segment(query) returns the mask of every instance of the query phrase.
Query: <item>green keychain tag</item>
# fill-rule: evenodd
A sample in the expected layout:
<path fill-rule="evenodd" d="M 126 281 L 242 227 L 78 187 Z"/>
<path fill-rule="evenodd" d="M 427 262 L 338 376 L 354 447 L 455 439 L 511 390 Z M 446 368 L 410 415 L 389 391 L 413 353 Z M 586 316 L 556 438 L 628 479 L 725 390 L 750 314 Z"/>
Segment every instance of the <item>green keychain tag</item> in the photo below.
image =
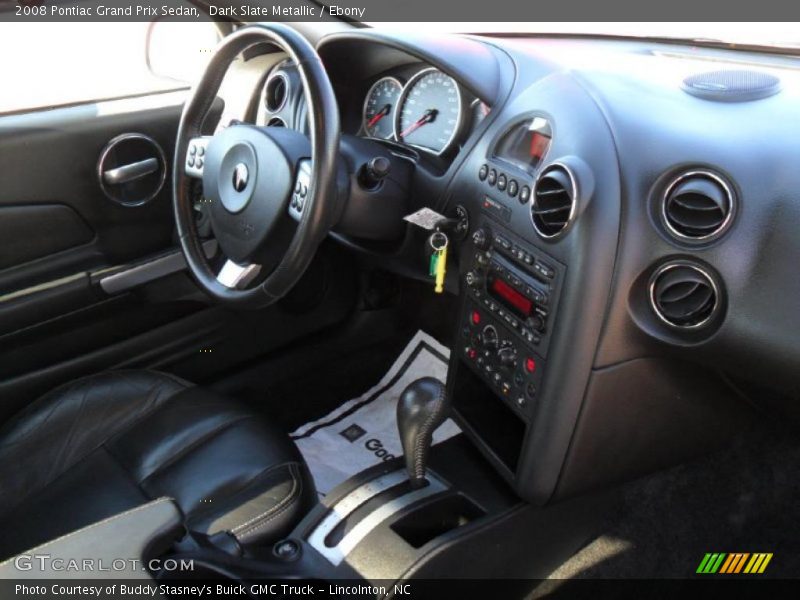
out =
<path fill-rule="evenodd" d="M 435 251 L 431 254 L 430 260 L 429 275 L 433 278 L 436 274 L 436 270 L 438 261 L 439 253 Z"/>

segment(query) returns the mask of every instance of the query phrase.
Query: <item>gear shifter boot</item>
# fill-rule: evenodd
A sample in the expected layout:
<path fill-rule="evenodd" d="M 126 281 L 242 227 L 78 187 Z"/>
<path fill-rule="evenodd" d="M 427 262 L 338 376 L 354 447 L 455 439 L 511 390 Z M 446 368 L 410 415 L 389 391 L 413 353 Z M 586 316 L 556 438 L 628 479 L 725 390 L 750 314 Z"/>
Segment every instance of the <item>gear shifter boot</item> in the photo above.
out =
<path fill-rule="evenodd" d="M 427 377 L 412 382 L 400 396 L 397 408 L 397 422 L 407 469 L 412 487 L 417 488 L 423 487 L 426 483 L 425 477 L 428 455 L 432 442 L 433 433 L 445 420 L 446 412 L 445 386 L 435 378 Z"/>

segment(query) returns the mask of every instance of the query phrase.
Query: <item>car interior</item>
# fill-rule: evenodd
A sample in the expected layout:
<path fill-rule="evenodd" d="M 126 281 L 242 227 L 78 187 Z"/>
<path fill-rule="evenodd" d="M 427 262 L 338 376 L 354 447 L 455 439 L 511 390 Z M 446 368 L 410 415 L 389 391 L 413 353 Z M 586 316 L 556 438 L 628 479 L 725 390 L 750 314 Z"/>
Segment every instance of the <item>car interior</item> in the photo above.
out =
<path fill-rule="evenodd" d="M 561 582 L 551 592 L 586 578 L 693 577 L 704 552 L 774 552 L 767 576 L 797 575 L 800 368 L 799 191 L 800 74 L 796 56 L 778 50 L 608 35 L 446 34 L 339 21 L 264 23 L 217 21 L 219 42 L 191 88 L 0 115 L 0 576 L 20 578 L 14 558 L 35 550 L 61 556 L 193 559 L 193 573 L 131 569 L 130 578 L 164 582 L 185 577 L 235 583 L 267 579 L 398 583 L 442 579 L 514 579 L 523 598 L 544 580 Z M 381 400 L 387 424 L 378 436 L 363 419 Z M 317 461 L 340 467 L 342 476 L 324 479 Z"/>

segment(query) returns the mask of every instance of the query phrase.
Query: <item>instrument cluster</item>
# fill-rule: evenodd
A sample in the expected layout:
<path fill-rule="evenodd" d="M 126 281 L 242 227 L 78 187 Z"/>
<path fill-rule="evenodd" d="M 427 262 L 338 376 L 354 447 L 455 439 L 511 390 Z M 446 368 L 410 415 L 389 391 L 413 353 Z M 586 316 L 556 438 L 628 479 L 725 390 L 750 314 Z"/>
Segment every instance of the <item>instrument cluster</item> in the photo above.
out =
<path fill-rule="evenodd" d="M 471 97 L 452 77 L 433 67 L 425 67 L 408 74 L 400 73 L 382 76 L 372 82 L 364 97 L 360 133 L 367 137 L 406 144 L 436 155 L 442 155 L 453 148 L 489 114 L 489 107 L 478 99 Z"/>
<path fill-rule="evenodd" d="M 397 67 L 365 82 L 363 92 L 356 91 L 351 103 L 340 97 L 340 106 L 345 112 L 349 106 L 359 106 L 343 116 L 343 123 L 351 123 L 349 133 L 384 141 L 403 144 L 435 156 L 451 156 L 453 150 L 460 146 L 490 112 L 490 107 L 465 90 L 455 79 L 434 67 L 418 65 Z M 296 67 L 290 60 L 284 60 L 270 72 L 262 89 L 256 122 L 262 125 L 291 128 L 308 133 L 308 117 L 301 80 Z"/>

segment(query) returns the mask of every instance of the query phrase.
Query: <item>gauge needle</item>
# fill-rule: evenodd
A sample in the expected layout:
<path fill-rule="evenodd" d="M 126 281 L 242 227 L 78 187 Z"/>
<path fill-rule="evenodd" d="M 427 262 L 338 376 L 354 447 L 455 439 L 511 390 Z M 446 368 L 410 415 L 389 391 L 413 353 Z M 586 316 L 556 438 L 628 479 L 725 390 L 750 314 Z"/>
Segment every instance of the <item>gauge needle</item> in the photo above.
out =
<path fill-rule="evenodd" d="M 368 127 L 374 127 L 384 116 L 388 115 L 391 110 L 391 104 L 385 104 L 368 122 Z"/>
<path fill-rule="evenodd" d="M 433 121 L 438 113 L 438 110 L 434 109 L 429 109 L 423 114 L 424 115 L 400 134 L 400 138 L 404 138 L 411 133 L 424 125 Z"/>

